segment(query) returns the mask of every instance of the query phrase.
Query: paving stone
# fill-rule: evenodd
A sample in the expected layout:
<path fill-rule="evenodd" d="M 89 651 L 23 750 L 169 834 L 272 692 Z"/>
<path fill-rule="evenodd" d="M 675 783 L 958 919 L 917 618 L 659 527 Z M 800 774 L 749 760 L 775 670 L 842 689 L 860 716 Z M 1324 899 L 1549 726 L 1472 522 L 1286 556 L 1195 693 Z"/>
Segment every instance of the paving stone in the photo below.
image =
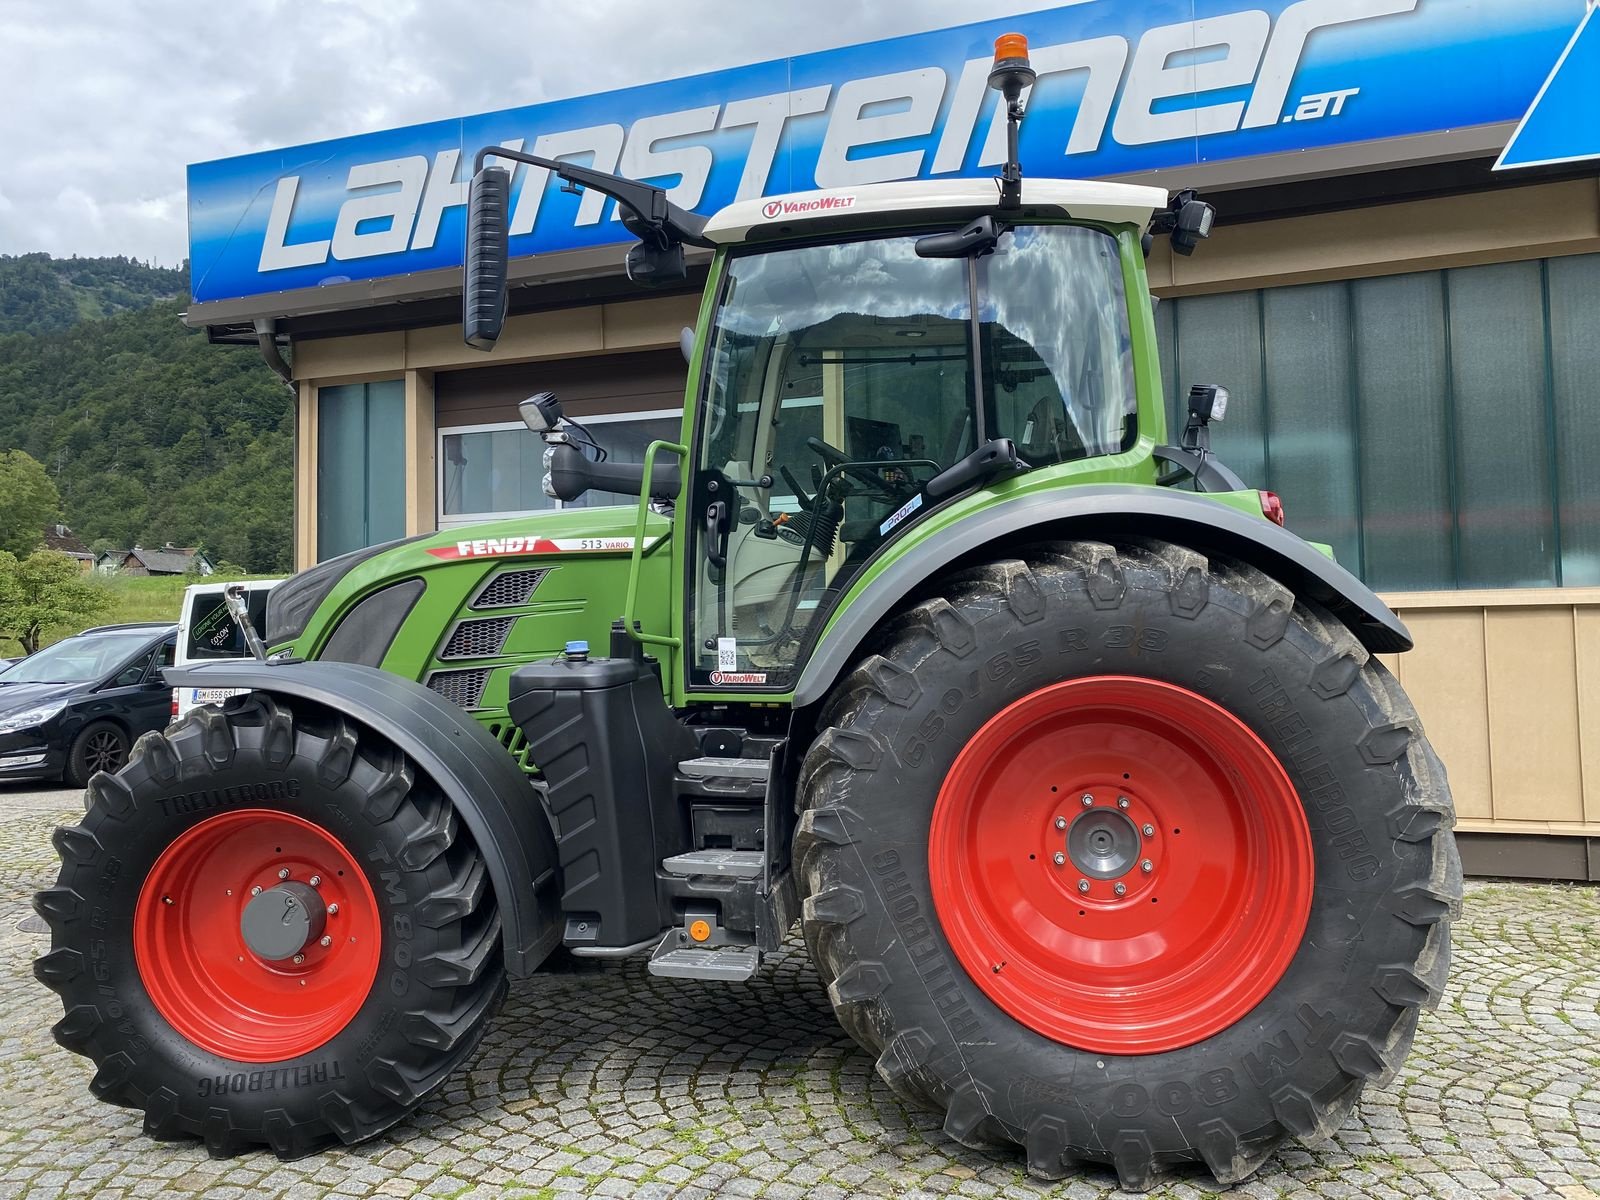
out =
<path fill-rule="evenodd" d="M 89 1064 L 57 1047 L 48 1032 L 60 1009 L 32 978 L 30 964 L 47 939 L 17 930 L 32 893 L 54 878 L 51 827 L 77 818 L 76 795 L 0 784 L 0 1095 L 0 1196 L 113 1200 L 200 1194 L 211 1200 L 319 1200 L 325 1196 L 521 1200 L 586 1197 L 700 1200 L 714 1196 L 830 1200 L 869 1196 L 1097 1200 L 1125 1195 L 1105 1168 L 1089 1167 L 1054 1185 L 1027 1179 L 1019 1152 L 966 1150 L 942 1136 L 939 1117 L 903 1107 L 836 1023 L 798 939 L 777 953 L 754 981 L 737 987 L 654 979 L 639 962 L 573 964 L 518 984 L 468 1065 L 414 1115 L 372 1143 L 284 1164 L 263 1153 L 217 1163 L 196 1143 L 156 1143 L 141 1136 L 139 1114 L 95 1103 L 87 1094 Z M 1455 962 L 1443 1004 L 1422 1017 L 1411 1058 L 1389 1088 L 1368 1091 L 1347 1127 L 1319 1149 L 1286 1148 L 1233 1195 L 1260 1200 L 1412 1200 L 1419 1197 L 1600 1199 L 1600 889 L 1473 884 L 1454 932 Z M 1154 1197 L 1199 1200 L 1224 1193 L 1201 1173 L 1163 1177 Z"/>

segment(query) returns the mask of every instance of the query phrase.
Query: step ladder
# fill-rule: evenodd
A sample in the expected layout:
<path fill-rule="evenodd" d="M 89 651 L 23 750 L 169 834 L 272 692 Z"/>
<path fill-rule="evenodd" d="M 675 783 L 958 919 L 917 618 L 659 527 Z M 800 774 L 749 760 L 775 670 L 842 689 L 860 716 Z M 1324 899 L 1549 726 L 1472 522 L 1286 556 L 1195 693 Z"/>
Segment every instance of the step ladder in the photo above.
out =
<path fill-rule="evenodd" d="M 686 912 L 683 925 L 668 931 L 652 955 L 647 968 L 652 975 L 669 978 L 740 982 L 750 979 L 761 965 L 761 951 L 754 946 L 730 941 L 718 922 L 714 906 Z M 748 883 L 762 877 L 765 859 L 762 851 L 700 850 L 665 858 L 661 864 L 667 872 L 678 877 L 720 879 Z M 686 770 L 694 763 L 716 763 L 715 773 L 728 778 L 724 764 L 747 763 L 765 773 L 766 764 L 753 760 L 726 759 L 716 760 L 702 759 L 680 764 L 680 770 Z M 690 931 L 703 922 L 710 932 L 698 941 Z"/>

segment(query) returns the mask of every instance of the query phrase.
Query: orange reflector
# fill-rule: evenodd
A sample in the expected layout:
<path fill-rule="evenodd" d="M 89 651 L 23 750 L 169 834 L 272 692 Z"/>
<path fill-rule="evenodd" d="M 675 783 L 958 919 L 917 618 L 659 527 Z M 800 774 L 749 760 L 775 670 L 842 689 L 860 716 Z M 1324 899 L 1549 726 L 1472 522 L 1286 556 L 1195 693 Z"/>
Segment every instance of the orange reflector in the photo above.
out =
<path fill-rule="evenodd" d="M 995 63 L 1020 60 L 1027 63 L 1029 56 L 1028 42 L 1025 35 L 1017 33 L 1010 33 L 999 36 L 995 43 Z"/>
<path fill-rule="evenodd" d="M 711 936 L 711 929 L 708 923 L 704 919 L 693 921 L 689 928 L 689 933 L 692 940 L 696 942 L 704 942 Z"/>

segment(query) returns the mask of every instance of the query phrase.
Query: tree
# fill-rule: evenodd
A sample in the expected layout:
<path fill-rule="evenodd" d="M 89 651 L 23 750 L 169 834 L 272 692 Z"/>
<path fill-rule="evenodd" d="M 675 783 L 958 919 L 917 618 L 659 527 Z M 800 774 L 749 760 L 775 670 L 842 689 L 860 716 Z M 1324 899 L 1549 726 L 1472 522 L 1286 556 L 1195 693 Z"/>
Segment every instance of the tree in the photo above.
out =
<path fill-rule="evenodd" d="M 22 450 L 0 451 L 0 548 L 20 557 L 30 555 L 40 547 L 46 527 L 59 520 L 60 498 L 55 486 L 40 463 Z"/>
<path fill-rule="evenodd" d="M 8 551 L 0 550 L 0 633 L 17 640 L 28 655 L 39 649 L 42 634 L 54 628 L 84 622 L 108 610 L 112 600 L 105 586 L 82 575 L 75 560 L 61 552 L 40 550 L 21 560 Z"/>

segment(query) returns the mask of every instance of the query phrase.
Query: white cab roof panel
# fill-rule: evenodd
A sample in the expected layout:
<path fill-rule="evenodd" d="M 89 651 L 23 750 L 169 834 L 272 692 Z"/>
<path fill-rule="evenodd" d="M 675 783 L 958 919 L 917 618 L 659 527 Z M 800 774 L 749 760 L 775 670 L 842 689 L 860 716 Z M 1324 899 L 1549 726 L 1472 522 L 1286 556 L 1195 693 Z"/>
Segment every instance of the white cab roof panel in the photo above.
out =
<path fill-rule="evenodd" d="M 939 212 L 948 210 L 960 213 L 998 209 L 998 187 L 991 178 L 893 182 L 753 199 L 726 206 L 709 219 L 704 235 L 719 245 L 747 242 L 755 229 L 785 227 L 802 234 L 805 222 L 857 217 L 864 228 L 883 223 L 884 216 L 926 216 L 936 218 Z M 1168 206 L 1168 195 L 1163 189 L 1115 183 L 1028 178 L 1022 182 L 1023 208 L 1054 211 L 1077 220 L 1146 226 L 1155 212 Z"/>

